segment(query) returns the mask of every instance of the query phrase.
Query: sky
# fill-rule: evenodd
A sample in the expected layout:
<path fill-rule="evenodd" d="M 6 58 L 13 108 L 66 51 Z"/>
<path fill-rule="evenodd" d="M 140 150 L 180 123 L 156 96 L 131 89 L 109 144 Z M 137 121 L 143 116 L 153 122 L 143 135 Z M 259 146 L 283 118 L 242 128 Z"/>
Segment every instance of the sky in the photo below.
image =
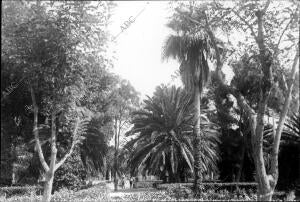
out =
<path fill-rule="evenodd" d="M 169 2 L 165 1 L 114 1 L 117 5 L 113 13 L 109 30 L 113 36 L 118 36 L 115 41 L 115 42 L 110 45 L 110 52 L 114 52 L 114 63 L 113 72 L 119 75 L 123 78 L 129 80 L 136 90 L 140 92 L 142 100 L 147 95 L 152 96 L 152 95 L 157 85 L 170 83 L 177 85 L 182 85 L 179 77 L 174 81 L 172 81 L 172 76 L 179 67 L 179 63 L 174 60 L 170 60 L 164 63 L 161 59 L 162 48 L 165 40 L 172 32 L 166 25 L 168 21 L 168 17 L 171 16 L 169 6 Z M 234 48 L 238 48 L 239 44 L 238 41 L 245 41 L 244 33 L 236 32 L 229 36 Z M 225 74 L 227 82 L 229 83 L 233 77 L 233 73 L 231 69 L 228 65 L 224 64 L 222 70 Z M 124 23 L 130 19 L 137 17 L 121 34 L 122 28 L 120 26 L 125 27 Z M 219 38 L 226 37 L 221 35 Z M 222 40 L 226 41 L 227 37 Z"/>
<path fill-rule="evenodd" d="M 163 62 L 161 59 L 162 47 L 168 35 L 172 34 L 172 30 L 167 27 L 168 17 L 172 15 L 169 8 L 169 2 L 165 1 L 115 1 L 117 5 L 113 13 L 109 30 L 113 36 L 117 36 L 114 43 L 111 43 L 109 52 L 115 57 L 114 66 L 112 70 L 115 73 L 128 80 L 140 94 L 142 100 L 146 98 L 146 94 L 151 97 L 157 85 L 164 84 L 173 84 L 177 86 L 182 86 L 181 78 L 172 79 L 172 76 L 179 67 L 179 63 L 176 61 L 171 59 Z M 124 22 L 125 22 L 136 17 L 138 15 L 134 22 L 121 33 Z M 127 138 L 121 135 L 120 143 L 124 142 Z M 114 140 L 112 139 L 109 145 L 114 145 Z M 223 67 L 224 71 L 228 71 L 227 67 Z"/>
<path fill-rule="evenodd" d="M 162 48 L 165 40 L 172 32 L 166 25 L 171 14 L 170 5 L 168 1 L 114 1 L 116 4 L 109 27 L 109 30 L 113 36 L 118 36 L 115 41 L 115 42 L 110 45 L 110 51 L 115 58 L 113 72 L 130 81 L 130 82 L 141 95 L 142 99 L 147 95 L 151 96 L 155 89 L 155 87 L 163 83 L 166 84 L 171 83 L 177 85 L 182 85 L 179 78 L 172 82 L 172 76 L 179 67 L 179 63 L 171 59 L 162 63 L 161 56 Z M 239 41 L 245 41 L 244 34 L 236 32 L 230 36 L 232 42 L 237 49 Z M 225 73 L 228 84 L 233 76 L 233 73 L 230 67 L 225 64 L 221 70 Z M 122 28 L 120 26 L 125 27 L 124 23 L 138 16 L 121 34 Z M 222 36 L 218 36 L 217 37 L 222 38 Z"/>
<path fill-rule="evenodd" d="M 168 1 L 115 1 L 116 5 L 112 16 L 111 23 L 108 28 L 112 35 L 116 37 L 115 42 L 110 44 L 110 48 L 109 52 L 115 57 L 113 72 L 128 80 L 140 94 L 142 99 L 147 95 L 151 97 L 157 85 L 164 84 L 173 84 L 177 86 L 182 86 L 181 78 L 172 79 L 172 76 L 179 67 L 179 63 L 172 59 L 165 61 L 161 60 L 162 47 L 166 39 L 173 31 L 166 26 L 171 15 L 172 10 Z M 222 71 L 226 74 L 226 81 L 230 81 L 233 75 L 232 71 L 229 67 L 224 66 Z M 126 28 L 125 23 L 135 18 L 135 20 Z"/>
<path fill-rule="evenodd" d="M 142 98 L 145 98 L 145 94 L 151 96 L 155 89 L 155 87 L 163 83 L 166 84 L 170 83 L 172 79 L 171 75 L 178 69 L 179 65 L 176 61 L 172 60 L 162 62 L 161 57 L 162 47 L 168 35 L 171 34 L 171 30 L 165 26 L 170 15 L 167 11 L 168 5 L 168 1 L 124 1 L 120 2 L 116 1 L 117 6 L 114 11 L 109 29 L 113 36 L 119 36 L 115 39 L 115 43 L 111 44 L 111 52 L 115 51 L 114 56 L 115 58 L 113 72 L 117 73 L 123 78 L 129 80 L 136 90 L 140 92 Z M 120 34 L 119 34 L 122 30 L 121 26 L 125 27 L 123 22 L 125 22 L 138 16 L 130 26 Z M 180 79 L 176 79 L 172 83 L 176 85 L 181 85 Z"/>

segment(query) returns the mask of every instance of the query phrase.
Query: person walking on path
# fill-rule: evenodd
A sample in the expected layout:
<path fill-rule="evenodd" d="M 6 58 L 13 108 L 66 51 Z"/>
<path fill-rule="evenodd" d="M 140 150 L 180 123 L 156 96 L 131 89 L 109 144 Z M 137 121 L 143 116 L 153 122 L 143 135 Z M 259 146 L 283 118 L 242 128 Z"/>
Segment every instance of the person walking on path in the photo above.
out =
<path fill-rule="evenodd" d="M 130 180 L 130 189 L 133 188 L 133 183 L 134 179 L 131 175 Z"/>
<path fill-rule="evenodd" d="M 122 176 L 121 181 L 121 188 L 124 189 L 125 189 L 125 181 L 124 176 Z"/>

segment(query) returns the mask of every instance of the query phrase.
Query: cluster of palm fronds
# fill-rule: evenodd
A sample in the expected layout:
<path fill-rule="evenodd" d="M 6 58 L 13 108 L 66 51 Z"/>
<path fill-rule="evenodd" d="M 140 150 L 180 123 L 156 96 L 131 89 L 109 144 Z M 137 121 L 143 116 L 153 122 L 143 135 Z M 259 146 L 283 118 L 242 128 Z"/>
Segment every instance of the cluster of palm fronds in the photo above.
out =
<path fill-rule="evenodd" d="M 288 121 L 285 124 L 286 129 L 283 132 L 282 137 L 282 141 L 285 142 L 293 142 L 297 144 L 300 144 L 300 116 L 299 112 L 297 113 L 293 113 L 293 115 L 289 117 Z"/>
<path fill-rule="evenodd" d="M 182 36 L 174 35 L 169 36 L 163 48 L 162 58 L 165 59 L 172 57 L 180 62 L 180 73 L 182 80 L 185 85 L 186 89 L 193 89 L 195 85 L 199 85 L 200 89 L 202 90 L 204 86 L 208 81 L 209 75 L 209 69 L 206 57 L 208 56 L 204 53 L 209 53 L 208 49 L 209 45 L 205 38 L 199 34 L 193 35 L 187 35 Z"/>
<path fill-rule="evenodd" d="M 300 117 L 299 112 L 297 113 L 293 113 L 290 117 L 289 115 L 288 119 L 284 125 L 285 127 L 282 133 L 281 141 L 281 145 L 288 144 L 300 144 Z M 264 136 L 264 145 L 269 149 L 265 151 L 270 151 L 273 142 L 275 129 L 272 125 L 268 125 L 265 127 Z"/>
<path fill-rule="evenodd" d="M 129 159 L 132 172 L 136 172 L 144 170 L 154 174 L 168 173 L 171 179 L 176 180 L 186 172 L 193 173 L 194 156 L 193 145 L 193 108 L 191 104 L 191 96 L 181 89 L 174 86 L 170 88 L 164 87 L 158 87 L 153 97 L 144 100 L 145 106 L 141 109 L 133 113 L 134 117 L 132 121 L 134 125 L 132 129 L 126 135 L 134 137 L 126 144 L 125 148 L 132 151 Z M 216 160 L 218 159 L 217 148 L 218 136 L 216 127 L 203 115 L 201 116 L 202 122 L 202 141 L 201 162 L 205 171 L 211 171 L 216 169 Z"/>

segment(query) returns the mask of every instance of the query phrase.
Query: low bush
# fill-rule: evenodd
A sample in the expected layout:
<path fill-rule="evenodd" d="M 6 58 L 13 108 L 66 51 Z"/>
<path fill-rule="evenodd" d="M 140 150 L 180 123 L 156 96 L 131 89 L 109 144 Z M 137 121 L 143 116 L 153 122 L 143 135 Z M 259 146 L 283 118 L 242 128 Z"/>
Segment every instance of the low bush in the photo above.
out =
<path fill-rule="evenodd" d="M 31 196 L 33 194 L 37 194 L 37 192 L 41 192 L 42 187 L 36 186 L 12 186 L 10 187 L 1 187 L 0 190 L 0 196 L 7 198 L 14 196 L 23 195 L 27 196 Z"/>
<path fill-rule="evenodd" d="M 64 188 L 57 192 L 55 192 L 53 196 L 51 201 L 55 202 L 66 201 L 109 201 L 107 189 L 105 188 L 101 185 L 97 185 L 90 188 L 81 190 L 76 192 L 72 190 L 67 190 L 69 189 Z"/>
<path fill-rule="evenodd" d="M 97 185 L 90 188 L 82 190 L 76 192 L 72 190 L 70 190 L 66 188 L 62 188 L 61 190 L 54 193 L 51 200 L 53 202 L 64 202 L 70 201 L 74 202 L 89 201 L 110 201 L 109 198 L 106 188 L 103 187 L 103 185 Z M 8 198 L 2 197 L 0 195 L 0 201 L 3 202 L 37 202 L 41 201 L 42 197 L 42 195 L 38 196 L 34 194 L 30 194 L 32 195 L 16 195 L 12 197 Z"/>
<path fill-rule="evenodd" d="M 163 184 L 158 184 L 157 187 L 158 189 L 163 190 L 172 190 L 178 188 L 186 187 L 188 188 L 192 188 L 193 184 L 194 183 L 167 183 Z"/>
<path fill-rule="evenodd" d="M 233 191 L 228 191 L 228 190 L 224 188 L 222 189 L 218 189 L 221 187 L 215 188 L 211 187 L 209 188 L 202 185 L 201 188 L 201 192 L 199 196 L 197 198 L 201 200 L 240 200 L 244 201 L 255 200 L 257 199 L 256 193 L 251 190 L 253 189 L 236 189 Z M 191 199 L 195 199 L 194 196 L 192 188 L 193 184 L 191 183 L 177 183 L 173 184 L 162 184 L 158 186 L 160 190 L 165 190 L 166 192 L 169 196 L 178 200 Z"/>
<path fill-rule="evenodd" d="M 154 180 L 150 181 L 150 180 L 148 181 L 140 181 L 136 182 L 136 188 L 152 188 L 158 186 L 156 185 L 160 183 L 163 181 Z"/>
<path fill-rule="evenodd" d="M 65 188 L 73 190 L 77 190 L 77 189 L 85 184 L 84 180 L 85 180 L 87 174 L 86 170 L 83 165 L 82 162 L 78 156 L 74 155 L 70 156 L 66 161 L 55 173 L 54 181 L 53 186 L 53 192 Z"/>

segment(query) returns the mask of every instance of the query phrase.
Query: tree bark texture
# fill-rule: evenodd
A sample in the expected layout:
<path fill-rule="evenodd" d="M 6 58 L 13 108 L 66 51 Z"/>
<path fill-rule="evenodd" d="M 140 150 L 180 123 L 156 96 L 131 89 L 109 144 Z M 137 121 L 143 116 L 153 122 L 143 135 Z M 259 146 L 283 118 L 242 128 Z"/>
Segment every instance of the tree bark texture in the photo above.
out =
<path fill-rule="evenodd" d="M 200 127 L 201 107 L 201 96 L 200 89 L 198 85 L 195 86 L 194 97 L 194 106 L 195 110 L 194 121 L 195 126 L 194 127 L 194 159 L 195 157 L 194 166 L 195 175 L 194 178 L 194 183 L 195 195 L 199 195 L 200 191 L 200 184 L 202 181 L 202 171 L 201 166 L 202 168 L 201 161 L 201 131 Z"/>
<path fill-rule="evenodd" d="M 50 202 L 51 198 L 51 194 L 53 185 L 54 176 L 54 172 L 47 172 L 46 175 L 43 190 L 44 188 L 43 193 L 42 201 L 45 202 Z"/>

